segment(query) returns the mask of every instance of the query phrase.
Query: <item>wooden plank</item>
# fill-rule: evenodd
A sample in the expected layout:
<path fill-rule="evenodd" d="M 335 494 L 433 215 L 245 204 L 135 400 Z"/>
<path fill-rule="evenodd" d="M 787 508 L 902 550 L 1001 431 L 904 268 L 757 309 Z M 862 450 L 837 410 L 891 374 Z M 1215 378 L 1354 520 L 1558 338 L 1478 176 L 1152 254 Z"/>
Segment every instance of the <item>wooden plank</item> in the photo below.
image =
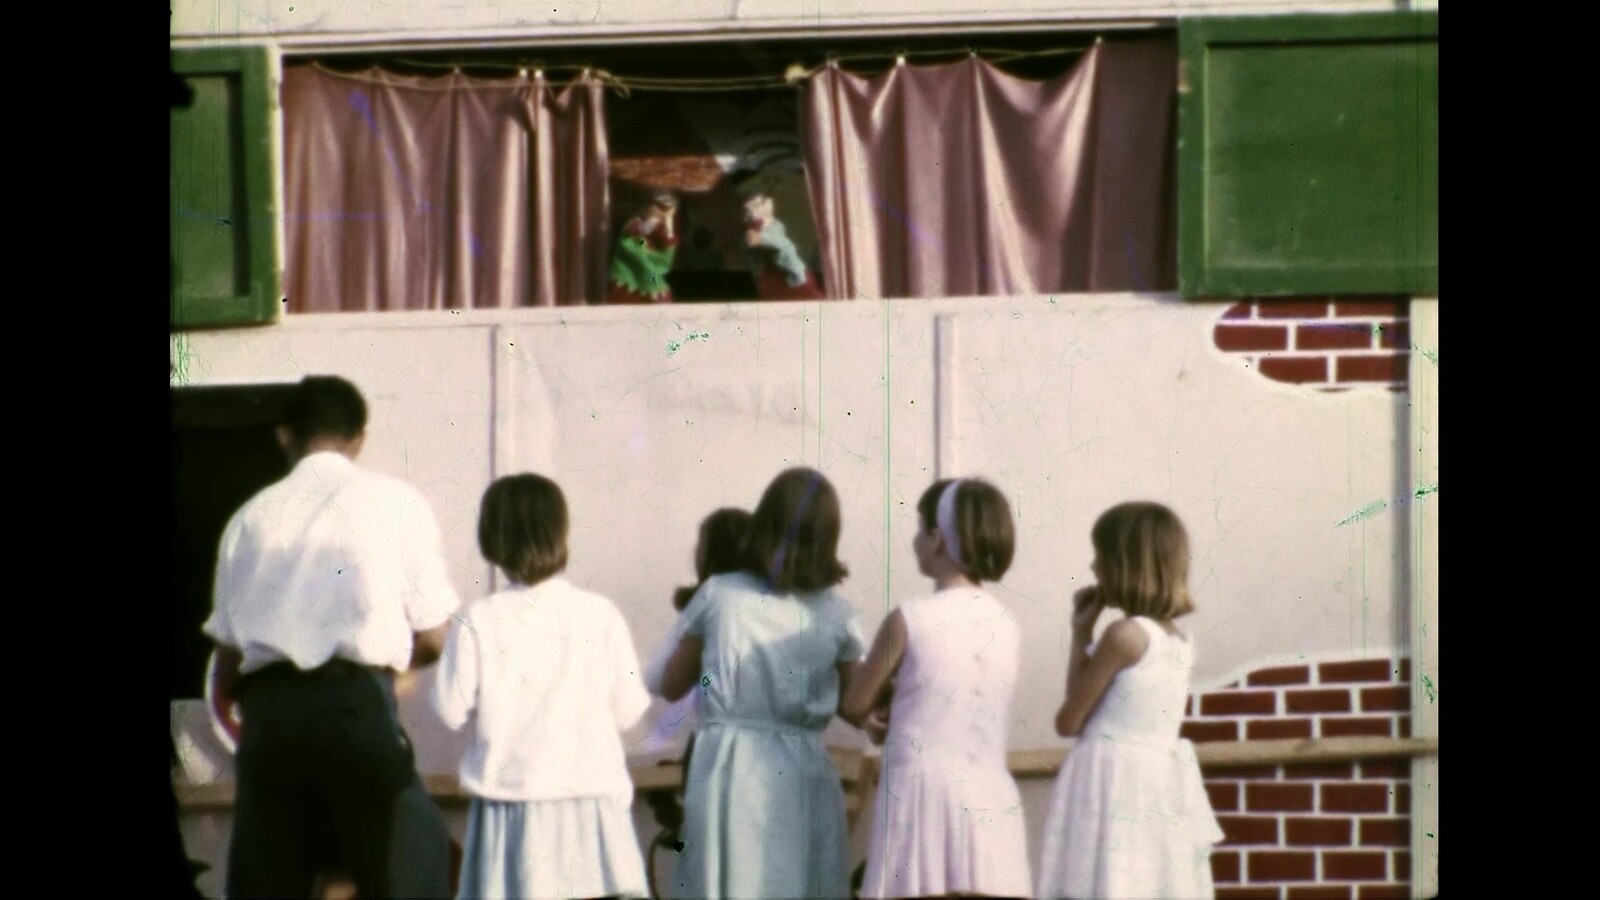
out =
<path fill-rule="evenodd" d="M 1236 742 L 1208 742 L 1195 744 L 1196 754 L 1203 769 L 1208 770 L 1261 766 L 1270 766 L 1437 755 L 1438 738 L 1338 737 L 1340 738 L 1264 740 Z M 1015 777 L 1053 777 L 1070 750 L 1070 745 L 1065 748 L 1013 751 L 1007 760 Z"/>
<path fill-rule="evenodd" d="M 1202 743 L 1194 745 L 1202 768 L 1209 770 L 1257 766 L 1272 766 L 1371 759 L 1434 756 L 1438 754 L 1438 738 L 1344 737 L 1306 740 L 1298 739 Z M 198 812 L 228 809 L 233 806 L 234 790 L 231 782 L 215 782 L 198 785 L 175 784 L 181 810 Z M 1020 778 L 1054 777 L 1071 747 L 1011 751 L 1007 763 L 1013 775 Z M 683 785 L 683 767 L 677 762 L 661 764 L 635 763 L 629 770 L 636 792 L 678 791 Z M 448 805 L 464 804 L 471 799 L 453 774 L 424 775 L 424 782 L 433 798 Z M 866 756 L 860 750 L 832 747 L 829 751 L 840 768 L 842 780 L 852 784 L 865 770 Z"/>

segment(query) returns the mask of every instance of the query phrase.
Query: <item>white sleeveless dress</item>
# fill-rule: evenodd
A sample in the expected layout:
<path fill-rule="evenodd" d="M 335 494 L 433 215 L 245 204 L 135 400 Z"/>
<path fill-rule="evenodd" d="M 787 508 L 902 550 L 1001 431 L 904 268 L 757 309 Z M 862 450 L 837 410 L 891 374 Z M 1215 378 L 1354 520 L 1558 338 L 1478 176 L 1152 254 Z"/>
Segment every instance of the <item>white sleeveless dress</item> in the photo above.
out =
<path fill-rule="evenodd" d="M 1045 829 L 1036 897 L 1052 898 L 1213 898 L 1210 851 L 1224 836 L 1210 805 L 1192 744 L 1179 736 L 1194 658 L 1191 640 L 1169 634 L 1149 618 L 1133 617 L 1150 638 L 1142 659 L 1115 675 L 1062 766 L 1055 781 Z"/>
<path fill-rule="evenodd" d="M 1011 897 L 1026 897 L 1033 888 L 1027 858 L 1026 826 L 1018 789 L 1007 767 L 1008 734 L 1018 670 L 1019 629 L 1006 606 L 978 587 L 950 589 L 900 605 L 909 641 L 896 679 L 861 897 L 912 897 L 966 892 Z"/>

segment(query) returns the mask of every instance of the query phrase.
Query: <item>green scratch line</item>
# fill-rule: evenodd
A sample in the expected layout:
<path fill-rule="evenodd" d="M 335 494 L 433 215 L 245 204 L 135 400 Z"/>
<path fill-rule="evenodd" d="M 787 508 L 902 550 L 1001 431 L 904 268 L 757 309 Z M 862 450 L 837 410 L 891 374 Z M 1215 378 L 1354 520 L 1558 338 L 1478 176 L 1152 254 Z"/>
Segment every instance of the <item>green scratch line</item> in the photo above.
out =
<path fill-rule="evenodd" d="M 1341 527 L 1362 520 L 1382 511 L 1387 508 L 1387 501 L 1379 500 L 1373 502 L 1362 508 L 1350 516 L 1338 522 L 1335 527 Z"/>
<path fill-rule="evenodd" d="M 193 352 L 186 335 L 179 334 L 174 345 L 171 377 L 175 386 L 186 386 L 190 380 L 190 367 L 193 356 Z"/>
<path fill-rule="evenodd" d="M 1365 519 L 1382 511 L 1388 507 L 1387 501 L 1379 500 L 1365 506 L 1353 514 L 1338 522 L 1336 528 Z M 1412 497 L 1419 500 L 1438 492 L 1439 487 L 1437 483 L 1420 485 L 1414 491 Z M 1407 498 L 1401 498 L 1398 503 L 1403 506 L 1407 502 Z"/>
<path fill-rule="evenodd" d="M 1429 360 L 1432 365 L 1437 368 L 1439 364 L 1438 358 L 1439 354 L 1437 349 L 1431 350 L 1421 350 L 1419 347 L 1419 350 L 1425 358 Z"/>
<path fill-rule="evenodd" d="M 666 349 L 669 356 L 675 355 L 684 346 L 689 342 L 699 340 L 701 341 L 708 340 L 710 336 L 708 332 L 692 332 L 685 337 L 683 341 L 671 340 L 667 341 Z"/>
<path fill-rule="evenodd" d="M 1437 692 L 1433 683 L 1429 677 L 1425 675 L 1422 678 L 1422 682 L 1428 697 L 1428 701 L 1433 704 L 1436 700 Z"/>

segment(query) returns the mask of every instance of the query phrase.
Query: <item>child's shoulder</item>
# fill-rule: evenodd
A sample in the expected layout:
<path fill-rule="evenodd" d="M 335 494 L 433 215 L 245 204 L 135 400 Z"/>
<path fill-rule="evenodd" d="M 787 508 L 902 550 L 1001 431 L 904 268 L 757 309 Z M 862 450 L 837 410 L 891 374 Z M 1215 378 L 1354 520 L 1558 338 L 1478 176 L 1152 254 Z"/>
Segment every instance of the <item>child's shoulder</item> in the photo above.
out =
<path fill-rule="evenodd" d="M 699 589 L 709 595 L 722 595 L 732 593 L 765 593 L 765 584 L 751 573 L 742 570 L 711 575 Z"/>
<path fill-rule="evenodd" d="M 621 615 L 619 607 L 610 597 L 595 591 L 575 585 L 562 579 L 558 584 L 552 586 L 552 593 L 558 594 L 558 597 L 553 597 L 569 607 L 589 608 L 607 614 L 614 613 L 619 616 Z"/>

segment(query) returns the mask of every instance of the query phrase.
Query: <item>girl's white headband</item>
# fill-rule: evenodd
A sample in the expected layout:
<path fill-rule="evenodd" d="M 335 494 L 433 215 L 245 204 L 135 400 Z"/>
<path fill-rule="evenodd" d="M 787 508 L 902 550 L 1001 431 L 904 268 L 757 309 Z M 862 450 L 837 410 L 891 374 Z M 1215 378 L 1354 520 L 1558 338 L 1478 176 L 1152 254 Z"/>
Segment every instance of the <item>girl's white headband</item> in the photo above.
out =
<path fill-rule="evenodd" d="M 952 481 L 941 494 L 938 504 L 936 516 L 936 524 L 950 558 L 960 568 L 965 570 L 957 530 L 955 524 L 955 502 L 958 489 L 965 480 L 959 478 Z"/>

